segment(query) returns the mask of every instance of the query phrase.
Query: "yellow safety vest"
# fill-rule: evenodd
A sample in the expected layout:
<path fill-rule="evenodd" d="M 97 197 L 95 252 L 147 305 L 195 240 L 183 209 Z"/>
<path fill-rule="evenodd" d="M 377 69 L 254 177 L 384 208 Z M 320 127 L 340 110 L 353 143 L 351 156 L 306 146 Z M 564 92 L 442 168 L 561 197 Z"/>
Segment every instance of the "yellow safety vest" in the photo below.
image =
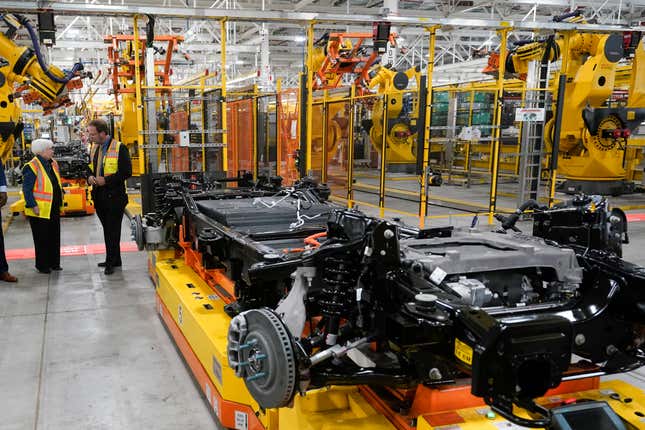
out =
<path fill-rule="evenodd" d="M 118 170 L 118 159 L 120 147 L 121 143 L 113 139 L 112 139 L 108 148 L 107 153 L 103 157 L 103 171 L 101 176 L 109 176 L 115 174 Z M 94 160 L 97 152 L 101 146 L 100 144 L 93 144 L 91 148 L 90 157 L 90 162 L 89 167 L 92 172 L 96 173 L 96 170 L 94 168 Z"/>
<path fill-rule="evenodd" d="M 36 181 L 33 188 L 33 194 L 37 205 L 39 209 L 39 213 L 37 215 L 33 210 L 33 208 L 25 208 L 25 215 L 29 216 L 49 219 L 51 214 L 53 198 L 53 185 L 44 167 L 38 158 L 39 157 L 35 157 L 26 165 L 30 167 L 36 176 Z M 52 159 L 52 166 L 60 188 L 62 192 L 62 185 L 58 165 L 56 161 Z M 61 200 L 61 208 L 62 206 L 62 198 Z"/>

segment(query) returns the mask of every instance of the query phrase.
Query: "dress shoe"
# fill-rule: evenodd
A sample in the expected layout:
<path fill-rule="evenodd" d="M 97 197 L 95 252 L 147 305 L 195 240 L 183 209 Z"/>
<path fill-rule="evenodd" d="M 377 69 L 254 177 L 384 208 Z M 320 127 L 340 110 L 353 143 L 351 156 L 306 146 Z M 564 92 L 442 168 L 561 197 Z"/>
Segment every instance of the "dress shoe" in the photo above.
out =
<path fill-rule="evenodd" d="M 114 273 L 114 271 L 115 271 L 113 266 L 107 266 L 106 264 L 104 272 L 105 275 L 110 275 Z"/>
<path fill-rule="evenodd" d="M 51 269 L 49 268 L 44 269 L 36 268 L 37 272 L 44 274 L 48 274 L 51 273 Z"/>
<path fill-rule="evenodd" d="M 56 267 L 51 267 L 51 270 L 54 271 L 61 271 L 64 269 L 60 266 L 54 266 Z"/>
<path fill-rule="evenodd" d="M 0 280 L 7 282 L 17 282 L 18 280 L 18 278 L 12 275 L 8 272 L 5 272 L 0 274 Z"/>
<path fill-rule="evenodd" d="M 100 262 L 99 264 L 98 262 L 98 267 L 105 267 L 107 266 L 106 262 Z M 120 263 L 119 264 L 115 264 L 111 266 L 113 267 L 120 267 L 123 265 Z"/>

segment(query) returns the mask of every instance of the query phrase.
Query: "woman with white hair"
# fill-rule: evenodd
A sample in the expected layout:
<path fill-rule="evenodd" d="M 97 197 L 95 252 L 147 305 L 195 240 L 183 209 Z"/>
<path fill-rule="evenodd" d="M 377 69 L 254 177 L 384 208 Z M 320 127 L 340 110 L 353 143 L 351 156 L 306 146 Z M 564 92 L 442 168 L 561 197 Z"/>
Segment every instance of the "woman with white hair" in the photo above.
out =
<path fill-rule="evenodd" d="M 37 272 L 49 274 L 53 270 L 62 270 L 60 263 L 60 209 L 63 203 L 62 194 L 62 186 L 57 162 L 53 158 L 53 142 L 48 139 L 35 139 L 31 145 L 31 150 L 36 156 L 23 167 L 23 193 L 25 201 L 25 213 L 28 217 L 32 232 L 35 248 L 35 265 Z"/>

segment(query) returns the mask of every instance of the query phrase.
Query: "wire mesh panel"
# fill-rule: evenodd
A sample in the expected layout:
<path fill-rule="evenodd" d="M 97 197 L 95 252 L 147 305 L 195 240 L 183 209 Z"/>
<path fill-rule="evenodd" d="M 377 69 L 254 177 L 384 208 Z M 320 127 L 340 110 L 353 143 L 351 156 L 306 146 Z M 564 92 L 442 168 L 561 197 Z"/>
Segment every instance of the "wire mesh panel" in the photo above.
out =
<path fill-rule="evenodd" d="M 373 130 L 375 121 L 379 122 L 381 128 L 384 117 L 374 118 L 374 106 L 378 105 L 383 106 L 385 96 L 377 95 L 369 95 L 367 96 L 357 97 L 354 111 L 353 144 L 353 172 L 351 184 L 351 192 L 353 196 L 354 203 L 360 206 L 364 205 L 378 208 L 382 193 L 381 177 L 382 167 L 381 153 L 383 148 L 382 141 L 378 142 L 373 138 L 375 134 Z"/>
<path fill-rule="evenodd" d="M 350 128 L 350 105 L 349 101 L 335 101 L 327 104 L 326 127 L 328 131 L 326 137 L 326 180 L 333 194 L 343 198 L 347 196 L 347 172 L 349 160 L 348 148 Z"/>
<path fill-rule="evenodd" d="M 419 177 L 417 173 L 417 156 L 418 134 L 424 131 L 418 127 L 419 121 L 419 95 L 417 90 L 413 89 L 389 94 L 386 99 L 387 105 L 387 117 L 384 121 L 386 155 L 385 164 L 386 172 L 384 178 L 384 207 L 402 214 L 418 215 L 421 196 Z"/>
<path fill-rule="evenodd" d="M 201 148 L 191 148 L 191 170 L 196 171 L 200 171 L 219 172 L 223 170 L 222 161 L 224 127 L 222 123 L 222 112 L 221 89 L 206 91 L 203 95 L 203 102 L 205 133 L 205 145 Z"/>
<path fill-rule="evenodd" d="M 227 103 L 227 169 L 230 174 L 234 175 L 239 171 L 246 171 L 253 172 L 255 167 L 253 147 L 254 145 L 254 130 L 253 126 L 254 122 L 254 99 L 250 98 L 245 98 Z"/>
<path fill-rule="evenodd" d="M 258 97 L 257 102 L 257 156 L 258 174 L 270 176 L 276 175 L 277 169 L 277 139 L 276 106 L 276 96 L 273 94 Z"/>
<path fill-rule="evenodd" d="M 298 168 L 296 165 L 296 158 L 299 147 L 299 132 L 300 104 L 298 98 L 298 89 L 288 89 L 277 94 L 277 143 L 277 174 L 283 177 L 283 183 L 286 185 L 292 185 L 298 178 Z"/>
<path fill-rule="evenodd" d="M 155 120 L 153 125 L 149 119 L 144 124 L 146 129 L 138 131 L 138 139 L 134 142 L 145 150 L 147 172 L 222 171 L 221 152 L 223 137 L 223 131 L 221 125 L 221 103 L 218 89 L 205 92 L 179 87 L 165 88 L 161 95 L 147 98 L 149 111 L 154 106 Z M 119 126 L 122 135 L 127 136 L 122 122 Z"/>
<path fill-rule="evenodd" d="M 312 123 L 311 156 L 311 168 L 309 174 L 319 181 L 324 181 L 323 172 L 324 159 L 322 159 L 328 155 L 324 152 L 326 135 L 330 132 L 325 125 L 326 123 L 326 110 L 323 101 L 313 102 L 312 111 Z"/>
<path fill-rule="evenodd" d="M 442 174 L 443 186 L 429 188 L 428 201 L 430 205 L 429 214 L 446 211 L 485 212 L 489 205 L 491 176 L 493 168 L 494 148 L 497 137 L 497 114 L 498 108 L 497 91 L 490 83 L 434 88 L 432 95 L 429 165 L 433 170 Z"/>

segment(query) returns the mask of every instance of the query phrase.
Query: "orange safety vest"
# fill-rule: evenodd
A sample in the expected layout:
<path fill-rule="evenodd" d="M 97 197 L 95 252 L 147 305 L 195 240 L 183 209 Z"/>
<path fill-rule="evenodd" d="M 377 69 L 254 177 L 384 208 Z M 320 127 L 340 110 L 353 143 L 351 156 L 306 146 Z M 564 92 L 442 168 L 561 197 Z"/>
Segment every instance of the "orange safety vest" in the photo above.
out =
<path fill-rule="evenodd" d="M 118 170 L 118 159 L 120 147 L 121 143 L 112 138 L 106 154 L 104 154 L 103 161 L 103 171 L 101 176 L 109 176 L 115 174 Z M 96 153 L 99 149 L 101 145 L 99 144 L 93 144 L 91 148 L 90 157 L 90 162 L 89 166 L 92 172 L 96 173 L 94 166 L 94 161 Z"/>
<path fill-rule="evenodd" d="M 35 157 L 26 165 L 30 167 L 36 176 L 36 181 L 33 190 L 33 195 L 39 209 L 39 213 L 37 215 L 33 210 L 33 208 L 25 208 L 25 215 L 29 216 L 49 219 L 51 214 L 53 198 L 53 185 L 44 167 L 38 158 L 39 157 Z M 62 186 L 58 164 L 55 160 L 52 160 L 52 166 L 60 188 L 62 192 Z M 61 200 L 61 209 L 62 207 L 62 198 Z"/>

